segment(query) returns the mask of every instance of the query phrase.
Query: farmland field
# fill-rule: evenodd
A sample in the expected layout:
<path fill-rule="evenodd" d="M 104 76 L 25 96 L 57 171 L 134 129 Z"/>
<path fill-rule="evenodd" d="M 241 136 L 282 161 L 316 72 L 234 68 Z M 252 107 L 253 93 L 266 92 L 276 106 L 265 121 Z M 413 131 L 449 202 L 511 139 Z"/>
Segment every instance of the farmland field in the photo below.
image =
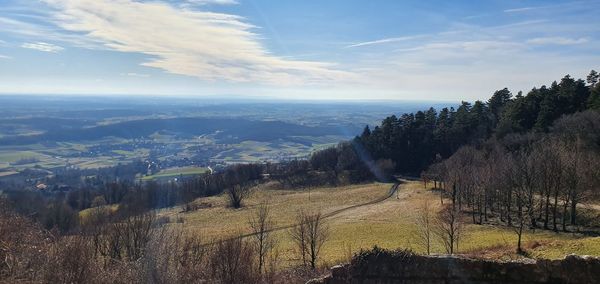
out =
<path fill-rule="evenodd" d="M 167 178 L 175 178 L 179 176 L 184 176 L 197 175 L 205 173 L 209 171 L 209 169 L 204 167 L 177 167 L 175 168 L 171 168 L 163 170 L 153 175 L 145 176 L 141 179 L 146 180 L 151 180 Z"/>

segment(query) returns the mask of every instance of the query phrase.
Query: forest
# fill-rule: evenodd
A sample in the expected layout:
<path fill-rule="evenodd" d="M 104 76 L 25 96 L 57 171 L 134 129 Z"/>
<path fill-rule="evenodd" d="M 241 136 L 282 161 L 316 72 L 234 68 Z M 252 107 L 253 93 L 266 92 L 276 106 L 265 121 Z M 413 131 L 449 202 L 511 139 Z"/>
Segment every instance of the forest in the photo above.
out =
<path fill-rule="evenodd" d="M 474 224 L 501 224 L 514 228 L 518 236 L 517 250 L 522 252 L 521 237 L 525 228 L 585 232 L 593 235 L 598 234 L 594 218 L 579 216 L 578 212 L 583 210 L 600 197 L 600 89 L 598 72 L 592 70 L 586 80 L 576 80 L 567 75 L 559 82 L 533 89 L 525 96 L 520 92 L 514 98 L 508 89 L 499 90 L 485 103 L 477 100 L 474 104 L 464 102 L 456 109 L 442 109 L 438 115 L 434 109 L 423 112 L 388 117 L 372 131 L 367 127 L 361 136 L 354 139 L 376 157 L 388 157 L 395 161 L 397 172 L 417 174 L 419 170 L 424 183 L 433 182 L 435 188 L 439 188 L 441 199 L 444 194 L 452 199 L 450 211 L 469 213 Z"/>
<path fill-rule="evenodd" d="M 373 129 L 366 127 L 361 135 L 355 139 L 374 159 L 389 158 L 396 164 L 396 171 L 407 174 L 418 175 L 432 163 L 448 158 L 463 145 L 478 145 L 493 137 L 501 139 L 512 134 L 522 134 L 529 133 L 536 134 L 549 132 L 554 122 L 561 116 L 583 111 L 600 109 L 600 89 L 598 72 L 592 70 L 586 80 L 573 78 L 567 75 L 558 82 L 554 81 L 548 86 L 535 87 L 525 95 L 521 91 L 515 96 L 506 88 L 495 92 L 488 101 L 463 102 L 456 108 L 443 108 L 439 112 L 433 108 L 427 110 L 404 114 L 399 117 L 393 115 L 384 119 L 381 124 Z"/>

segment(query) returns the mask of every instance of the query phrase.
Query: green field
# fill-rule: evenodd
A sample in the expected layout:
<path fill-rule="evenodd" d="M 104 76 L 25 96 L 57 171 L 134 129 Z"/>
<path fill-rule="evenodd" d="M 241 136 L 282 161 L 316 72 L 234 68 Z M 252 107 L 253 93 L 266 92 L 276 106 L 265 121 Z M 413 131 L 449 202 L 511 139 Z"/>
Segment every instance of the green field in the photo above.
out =
<path fill-rule="evenodd" d="M 312 144 L 304 144 L 287 141 L 261 142 L 255 141 L 246 141 L 236 144 L 231 145 L 230 149 L 223 151 L 211 159 L 213 161 L 227 163 L 238 163 L 270 161 L 292 158 L 299 158 L 304 157 L 317 150 L 336 145 L 343 138 L 336 136 L 321 137 L 323 138 L 309 137 L 293 137 Z"/>
<path fill-rule="evenodd" d="M 0 162 L 7 163 L 13 163 L 23 159 L 36 158 L 38 159 L 43 158 L 43 155 L 32 151 L 3 151 L 1 152 L 0 153 Z"/>
<path fill-rule="evenodd" d="M 175 178 L 179 176 L 183 176 L 198 175 L 203 174 L 209 171 L 209 168 L 199 167 L 180 167 L 176 168 L 172 168 L 163 170 L 156 174 L 142 177 L 142 180 L 153 180 L 160 179 Z"/>
<path fill-rule="evenodd" d="M 19 172 L 13 171 L 0 171 L 0 177 L 10 176 L 11 175 L 16 174 Z"/>
<path fill-rule="evenodd" d="M 68 165 L 72 165 L 84 169 L 115 166 L 120 163 L 126 163 L 139 159 L 146 159 L 154 149 L 141 147 L 125 150 L 120 149 L 120 145 L 125 144 L 133 145 L 137 141 L 111 137 L 107 137 L 93 141 L 69 142 L 61 142 L 42 144 L 0 146 L 0 169 L 7 171 L 18 171 L 37 166 L 47 169 Z M 256 162 L 273 161 L 284 159 L 305 157 L 314 151 L 333 145 L 344 138 L 337 136 L 311 137 L 292 137 L 299 142 L 277 140 L 268 142 L 250 141 L 244 141 L 233 144 L 217 144 L 216 140 L 209 135 L 183 139 L 168 135 L 155 133 L 152 137 L 154 143 L 160 142 L 159 147 L 171 149 L 157 158 L 160 161 L 171 159 L 193 158 L 204 150 L 211 154 L 206 161 L 215 164 L 226 164 Z M 202 173 L 202 170 L 181 170 L 175 173 L 163 172 L 144 179 L 165 178 L 181 174 L 186 175 Z M 19 160 L 36 158 L 34 163 L 14 164 Z M 102 148 L 107 145 L 106 149 L 98 152 L 97 148 Z M 116 145 L 113 150 L 110 145 Z"/>

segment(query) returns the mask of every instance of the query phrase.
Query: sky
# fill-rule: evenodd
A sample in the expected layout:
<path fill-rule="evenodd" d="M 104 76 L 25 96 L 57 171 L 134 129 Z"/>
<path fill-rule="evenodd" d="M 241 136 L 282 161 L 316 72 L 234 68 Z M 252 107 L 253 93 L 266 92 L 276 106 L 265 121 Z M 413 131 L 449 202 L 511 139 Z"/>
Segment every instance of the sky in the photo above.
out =
<path fill-rule="evenodd" d="M 230 96 L 320 100 L 419 100 L 448 101 L 488 99 L 495 90 L 507 87 L 515 93 L 558 80 L 567 74 L 583 79 L 591 69 L 600 69 L 600 0 L 579 1 L 473 0 L 436 1 L 330 0 L 323 1 L 253 0 L 0 0 L 0 94 L 141 95 L 164 96 Z"/>

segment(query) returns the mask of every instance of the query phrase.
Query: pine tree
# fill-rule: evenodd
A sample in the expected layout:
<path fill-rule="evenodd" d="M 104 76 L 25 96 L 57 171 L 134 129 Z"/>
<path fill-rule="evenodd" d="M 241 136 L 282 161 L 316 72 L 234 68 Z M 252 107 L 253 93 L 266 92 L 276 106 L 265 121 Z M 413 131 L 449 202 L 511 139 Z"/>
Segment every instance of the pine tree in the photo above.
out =
<path fill-rule="evenodd" d="M 588 108 L 598 110 L 600 110 L 600 84 L 595 84 L 595 87 L 592 88 L 590 96 L 588 100 Z"/>
<path fill-rule="evenodd" d="M 594 70 L 591 70 L 590 74 L 587 76 L 587 80 L 586 80 L 588 84 L 589 84 L 591 88 L 595 87 L 596 83 L 600 80 L 600 74 Z"/>

